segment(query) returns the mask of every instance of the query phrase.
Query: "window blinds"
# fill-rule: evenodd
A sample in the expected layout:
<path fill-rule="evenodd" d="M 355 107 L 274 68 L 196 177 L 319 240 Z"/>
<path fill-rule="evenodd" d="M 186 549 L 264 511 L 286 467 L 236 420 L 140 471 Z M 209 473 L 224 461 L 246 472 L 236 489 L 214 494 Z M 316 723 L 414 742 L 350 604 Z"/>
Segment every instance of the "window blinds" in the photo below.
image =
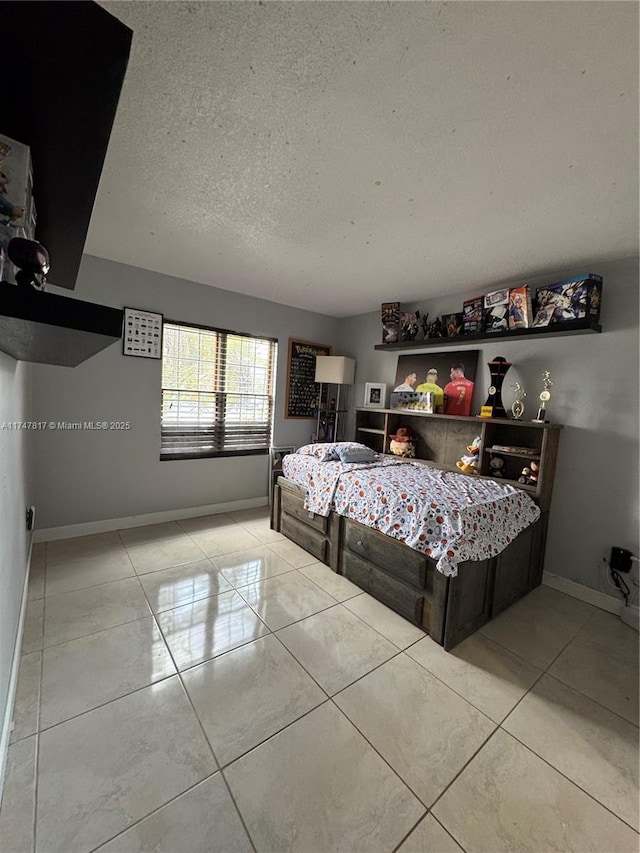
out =
<path fill-rule="evenodd" d="M 268 452 L 271 441 L 273 406 L 273 388 L 276 341 L 236 333 L 165 322 L 163 332 L 161 439 L 160 459 L 179 459 Z"/>

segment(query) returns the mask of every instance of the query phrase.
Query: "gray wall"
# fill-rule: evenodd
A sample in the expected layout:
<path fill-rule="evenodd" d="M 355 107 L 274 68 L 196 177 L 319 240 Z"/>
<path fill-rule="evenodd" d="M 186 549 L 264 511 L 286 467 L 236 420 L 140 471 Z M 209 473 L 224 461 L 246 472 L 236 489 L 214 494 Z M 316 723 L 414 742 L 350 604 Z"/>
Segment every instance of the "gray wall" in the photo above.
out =
<path fill-rule="evenodd" d="M 605 278 L 601 320 L 605 333 L 466 346 L 481 350 L 476 408 L 484 401 L 490 378 L 485 362 L 500 354 L 512 362 L 502 395 L 508 408 L 513 399 L 510 385 L 519 379 L 528 391 L 526 417 L 534 417 L 543 370 L 550 369 L 554 383 L 549 411 L 552 420 L 563 424 L 548 541 L 546 571 L 615 595 L 607 584 L 601 561 L 615 544 L 638 552 L 638 293 L 638 259 L 634 258 L 593 265 L 592 270 Z M 34 368 L 34 416 L 39 420 L 130 420 L 133 427 L 129 433 L 76 432 L 35 434 L 37 524 L 41 528 L 266 496 L 267 466 L 263 456 L 159 463 L 160 362 L 124 357 L 116 344 L 74 369 L 40 366 Z M 308 441 L 314 422 L 283 419 L 288 336 L 335 345 L 334 352 L 357 358 L 356 385 L 350 392 L 351 406 L 362 402 L 364 381 L 393 382 L 398 354 L 373 350 L 381 338 L 379 312 L 339 320 L 85 256 L 75 297 L 118 306 L 126 305 L 158 311 L 175 320 L 199 322 L 279 338 L 275 444 L 301 444 Z M 462 300 L 477 293 L 465 293 L 414 307 L 429 310 L 432 316 L 461 308 Z M 532 287 L 586 270 L 568 269 L 528 282 Z"/>
<path fill-rule="evenodd" d="M 31 504 L 29 452 L 30 433 L 22 430 L 4 429 L 3 425 L 14 422 L 23 422 L 30 419 L 30 367 L 0 352 L 0 728 L 4 719 L 15 643 L 28 558 L 28 539 L 25 520 L 26 505 Z M 3 757 L 0 755 L 0 777 Z"/>
<path fill-rule="evenodd" d="M 626 547 L 638 554 L 639 507 L 638 502 L 639 441 L 639 407 L 638 322 L 639 304 L 638 257 L 594 265 L 586 271 L 601 274 L 604 278 L 601 320 L 604 333 L 541 339 L 533 338 L 479 345 L 469 344 L 465 349 L 480 349 L 475 402 L 476 413 L 488 394 L 489 374 L 486 362 L 499 355 L 512 362 L 503 391 L 503 400 L 507 409 L 514 400 L 510 385 L 520 380 L 527 391 L 525 418 L 535 417 L 543 370 L 550 370 L 554 385 L 548 410 L 551 421 L 563 424 L 550 522 L 545 569 L 552 573 L 614 595 L 603 571 L 602 558 L 608 556 L 612 545 Z M 353 389 L 356 405 L 362 405 L 365 382 L 387 382 L 387 394 L 395 377 L 398 351 L 387 353 L 374 350 L 374 345 L 382 341 L 379 311 L 342 321 L 342 340 L 350 343 L 357 361 L 357 387 Z M 471 292 L 403 308 L 429 310 L 432 319 L 443 313 L 461 310 L 462 300 L 479 294 Z M 552 275 L 515 283 L 536 286 L 586 272 L 584 268 L 560 270 Z M 389 301 L 396 296 L 390 289 Z"/>
<path fill-rule="evenodd" d="M 133 429 L 126 432 L 79 431 L 43 431 L 34 436 L 39 529 L 183 508 L 194 507 L 267 496 L 268 464 L 266 456 L 159 462 L 161 379 L 161 361 L 123 356 L 120 343 L 115 344 L 73 369 L 46 365 L 34 365 L 34 407 L 37 420 L 74 422 L 95 421 L 130 421 Z M 198 323 L 279 339 L 278 352 L 274 444 L 298 446 L 309 441 L 314 421 L 284 419 L 288 342 L 289 336 L 324 344 L 335 344 L 339 326 L 335 319 L 85 255 L 73 298 L 119 307 L 128 306 L 161 313 L 169 320 Z"/>

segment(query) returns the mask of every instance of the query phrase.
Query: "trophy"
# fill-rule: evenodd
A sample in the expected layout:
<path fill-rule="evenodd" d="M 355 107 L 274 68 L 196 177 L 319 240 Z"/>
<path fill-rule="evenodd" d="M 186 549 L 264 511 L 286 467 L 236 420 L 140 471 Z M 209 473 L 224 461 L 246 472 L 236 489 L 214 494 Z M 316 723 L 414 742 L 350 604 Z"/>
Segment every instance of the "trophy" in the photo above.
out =
<path fill-rule="evenodd" d="M 519 381 L 510 387 L 515 388 L 515 399 L 511 407 L 512 416 L 514 420 L 521 420 L 524 412 L 524 399 L 527 395 L 525 390 Z"/>
<path fill-rule="evenodd" d="M 541 402 L 536 418 L 533 419 L 533 422 L 540 423 L 547 423 L 546 412 L 546 404 L 550 399 L 551 395 L 549 389 L 554 384 L 550 379 L 550 371 L 543 371 L 543 384 L 544 390 L 540 393 L 539 398 Z"/>
<path fill-rule="evenodd" d="M 511 365 L 504 357 L 496 357 L 490 362 L 488 362 L 491 378 L 491 384 L 488 390 L 489 394 L 485 405 L 481 407 L 480 417 L 503 418 L 507 418 L 507 414 L 502 402 L 501 393 L 502 385 L 506 374 Z"/>

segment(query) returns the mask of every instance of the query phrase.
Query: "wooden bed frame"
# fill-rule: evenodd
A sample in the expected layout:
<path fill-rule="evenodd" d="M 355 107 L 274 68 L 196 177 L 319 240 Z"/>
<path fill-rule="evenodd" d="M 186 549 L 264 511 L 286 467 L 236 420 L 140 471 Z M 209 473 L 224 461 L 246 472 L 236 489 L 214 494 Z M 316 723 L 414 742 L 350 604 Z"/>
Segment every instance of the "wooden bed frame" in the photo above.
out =
<path fill-rule="evenodd" d="M 275 484 L 271 518 L 271 526 L 339 573 L 422 629 L 448 651 L 541 583 L 548 515 L 545 511 L 537 522 L 527 528 L 498 556 L 484 561 L 467 561 L 459 565 L 457 577 L 450 578 L 437 571 L 432 559 L 385 535 L 335 513 L 326 518 L 310 513 L 303 508 L 305 489 L 281 476 Z"/>

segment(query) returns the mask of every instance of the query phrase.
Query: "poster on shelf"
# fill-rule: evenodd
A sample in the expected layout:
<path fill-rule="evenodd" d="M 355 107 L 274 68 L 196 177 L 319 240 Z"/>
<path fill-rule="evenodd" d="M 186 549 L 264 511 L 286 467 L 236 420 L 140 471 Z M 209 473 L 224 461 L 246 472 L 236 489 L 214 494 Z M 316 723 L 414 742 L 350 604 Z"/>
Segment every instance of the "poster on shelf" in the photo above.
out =
<path fill-rule="evenodd" d="M 399 356 L 395 380 L 390 397 L 390 407 L 412 411 L 423 411 L 429 413 L 470 416 L 473 405 L 473 398 L 479 350 L 453 351 L 448 352 L 424 353 Z"/>

